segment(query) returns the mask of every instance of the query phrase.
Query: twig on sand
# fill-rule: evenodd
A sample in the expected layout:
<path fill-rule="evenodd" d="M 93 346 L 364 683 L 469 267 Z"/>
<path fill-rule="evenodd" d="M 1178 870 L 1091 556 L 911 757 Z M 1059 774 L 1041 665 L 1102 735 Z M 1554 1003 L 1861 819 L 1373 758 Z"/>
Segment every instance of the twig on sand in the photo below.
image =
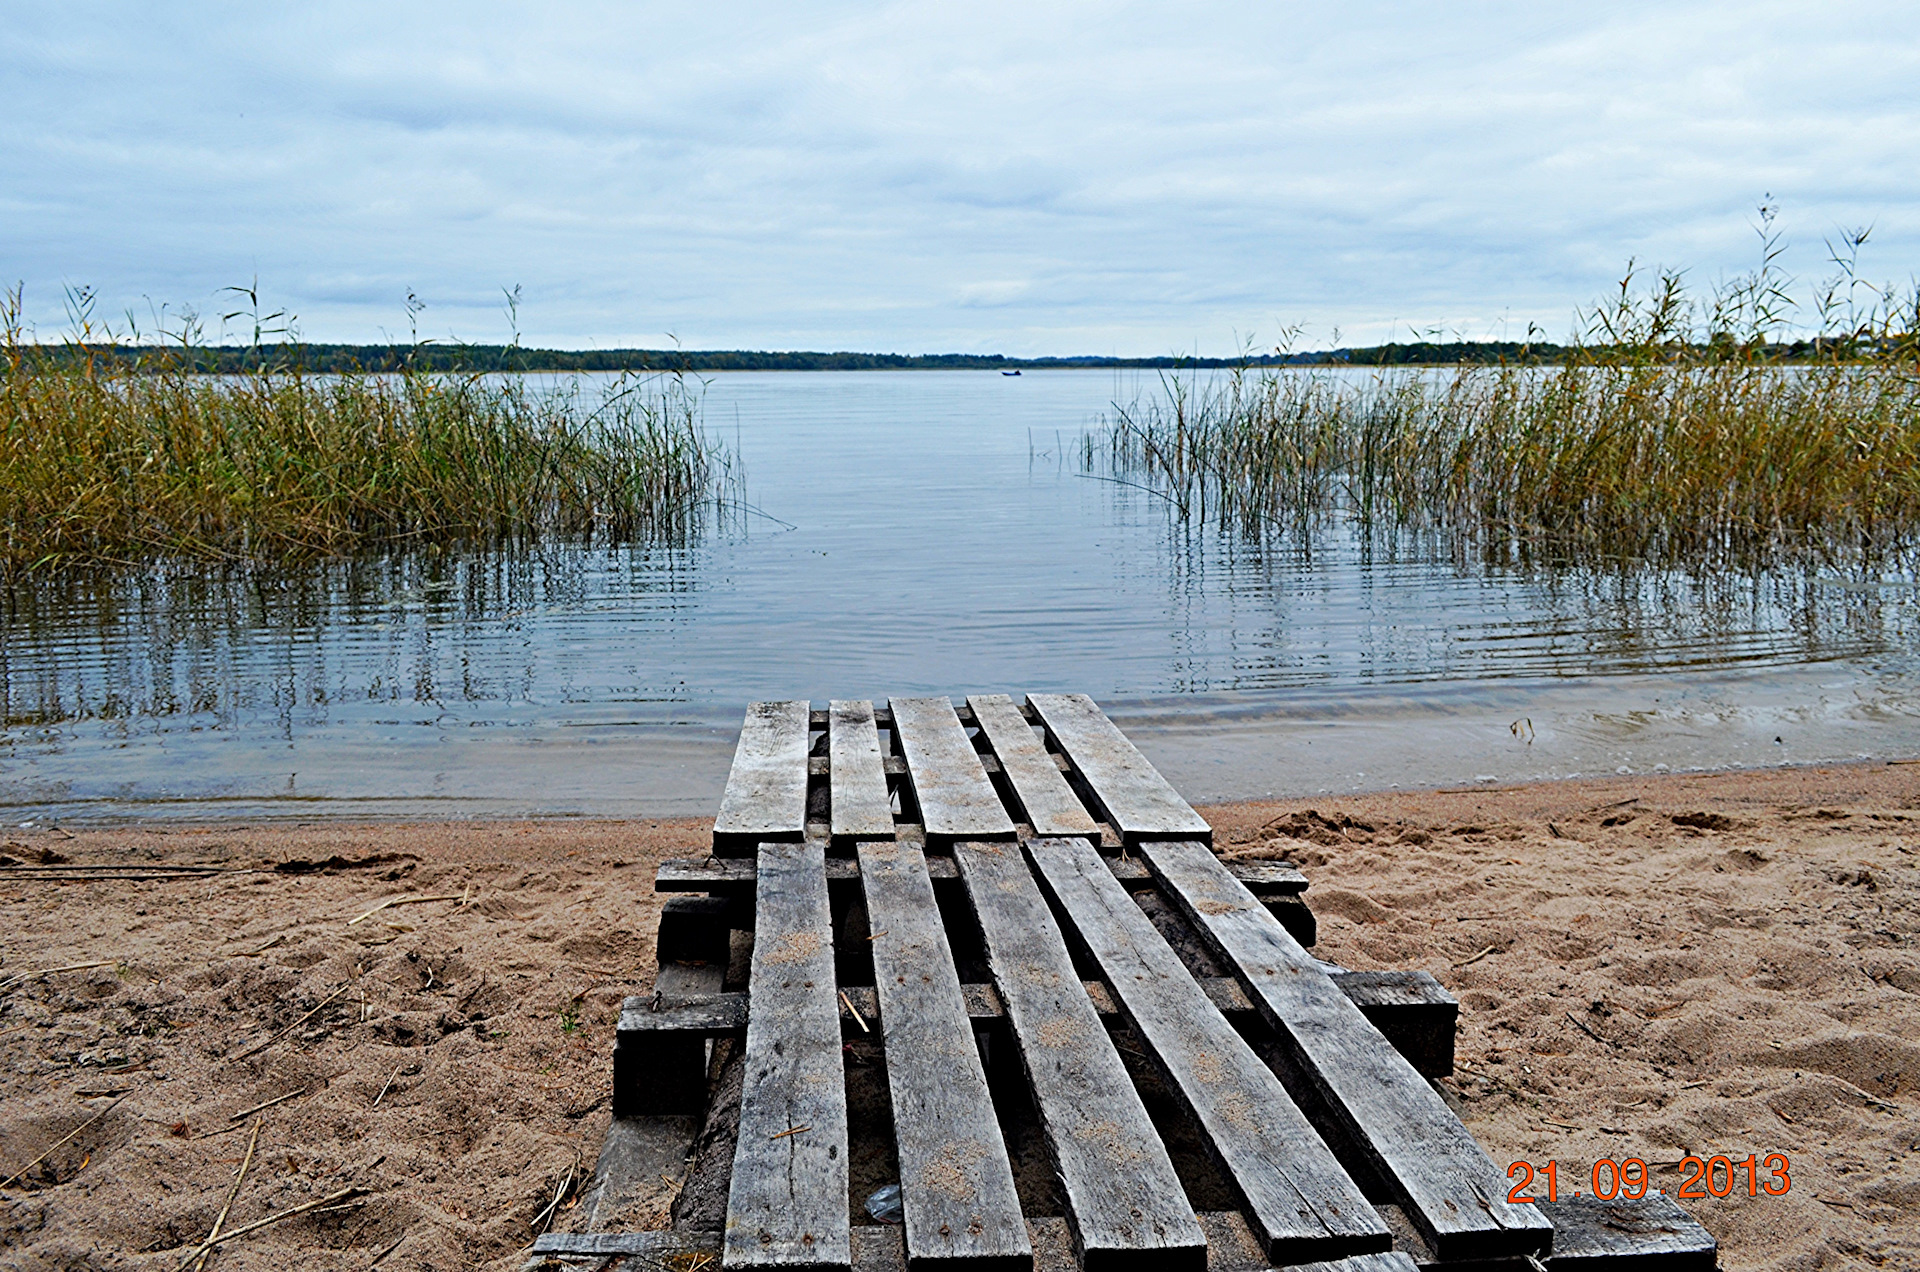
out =
<path fill-rule="evenodd" d="M 60 1148 L 71 1141 L 110 1112 L 127 1097 L 122 1095 L 113 1099 L 111 1103 L 93 1115 L 30 1162 L 18 1172 L 4 1181 L 0 1181 L 0 1190 L 21 1179 L 31 1170 Z"/>
<path fill-rule="evenodd" d="M 92 961 L 19 973 L 0 983 L 0 989 L 9 989 L 33 979 L 58 973 L 118 965 L 119 960 L 109 959 Z"/>
<path fill-rule="evenodd" d="M 356 925 L 375 914 L 387 908 L 403 905 L 427 903 L 441 901 L 464 901 L 464 894 L 445 894 L 440 895 L 391 898 L 378 904 L 348 921 L 349 926 Z"/>
<path fill-rule="evenodd" d="M 1570 1011 L 1565 1013 L 1567 1020 L 1596 1041 L 1609 1046 L 1614 1045 L 1586 1024 L 1576 1017 Z"/>
<path fill-rule="evenodd" d="M 236 1113 L 229 1115 L 229 1121 L 239 1121 L 251 1115 L 307 1093 L 313 1089 L 311 1083 L 309 1085 L 262 1102 Z"/>
<path fill-rule="evenodd" d="M 235 1060 L 247 1058 L 264 1050 L 317 1014 L 336 1000 L 349 988 L 351 982 L 345 982 L 317 1006 L 261 1043 L 232 1057 Z"/>
<path fill-rule="evenodd" d="M 223 1244 L 301 1214 L 326 1207 L 331 1207 L 356 1197 L 366 1195 L 369 1190 L 356 1186 L 350 1186 L 324 1197 L 299 1205 L 204 1241 L 188 1257 L 180 1266 L 180 1272 L 184 1272 L 206 1253 Z"/>
<path fill-rule="evenodd" d="M 1499 950 L 1497 945 L 1490 945 L 1467 960 L 1453 964 L 1455 969 L 1460 969 L 1474 964 L 1484 959 Z"/>
<path fill-rule="evenodd" d="M 370 1107 L 376 1109 L 398 1076 L 405 1062 L 403 1061 L 396 1065 L 389 1077 L 383 1085 Z"/>
<path fill-rule="evenodd" d="M 405 1240 L 408 1233 L 404 1232 L 383 1249 L 373 1256 L 369 1263 L 369 1267 L 376 1267 Z"/>
<path fill-rule="evenodd" d="M 253 1125 L 248 1145 L 237 1175 L 224 1203 L 211 1228 L 207 1240 L 211 1241 L 219 1236 L 227 1216 L 248 1172 L 257 1144 L 261 1124 L 257 1119 Z M 200 1255 L 195 1262 L 195 1272 L 200 1272 L 211 1254 L 210 1249 Z"/>
<path fill-rule="evenodd" d="M 9 870 L 5 877 L 11 881 L 22 883 L 32 881 L 67 883 L 114 881 L 188 881 L 212 877 L 217 871 L 195 872 L 123 873 L 71 873 L 47 867 L 34 867 L 17 871 Z"/>

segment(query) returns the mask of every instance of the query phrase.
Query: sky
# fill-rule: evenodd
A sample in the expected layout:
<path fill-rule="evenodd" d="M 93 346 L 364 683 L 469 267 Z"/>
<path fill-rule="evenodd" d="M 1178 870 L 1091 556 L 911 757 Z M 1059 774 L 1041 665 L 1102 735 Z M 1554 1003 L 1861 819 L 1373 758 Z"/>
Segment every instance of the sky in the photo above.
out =
<path fill-rule="evenodd" d="M 1756 208 L 1776 205 L 1785 268 L 1804 297 L 1831 271 L 1824 240 L 1871 225 L 1860 262 L 1867 277 L 1907 284 L 1920 270 L 1920 26 L 1897 4 L 964 4 L 337 4 L 0 3 L 0 276 L 24 286 L 26 318 L 42 338 L 62 330 L 66 288 L 94 288 L 97 316 L 149 332 L 198 313 L 215 340 L 242 284 L 314 341 L 508 340 L 507 291 L 517 287 L 520 338 L 538 348 L 663 347 L 1142 355 L 1367 344 L 1434 333 L 1468 339 L 1563 337 L 1634 259 L 1708 288 L 1757 264 Z"/>

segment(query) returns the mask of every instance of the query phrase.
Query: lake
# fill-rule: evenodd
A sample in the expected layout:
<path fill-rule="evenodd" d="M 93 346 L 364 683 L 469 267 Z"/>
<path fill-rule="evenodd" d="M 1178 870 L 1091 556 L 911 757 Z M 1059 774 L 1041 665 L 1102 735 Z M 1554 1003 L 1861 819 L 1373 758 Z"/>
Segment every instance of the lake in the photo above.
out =
<path fill-rule="evenodd" d="M 17 585 L 7 595 L 0 649 L 0 817 L 20 821 L 711 814 L 725 777 L 734 731 L 747 700 L 1058 690 L 1091 692 L 1193 801 L 1920 754 L 1916 600 L 1911 578 L 1631 576 L 1492 569 L 1410 541 L 1384 551 L 1335 528 L 1309 545 L 1265 546 L 1174 523 L 1152 494 L 1080 475 L 1075 440 L 1116 401 L 1155 391 L 1152 372 L 1056 371 L 1012 377 L 976 372 L 747 373 L 713 376 L 705 391 L 706 426 L 738 452 L 753 512 L 688 548 L 611 550 L 558 546 L 505 558 L 419 554 L 274 574 L 175 569 Z"/>

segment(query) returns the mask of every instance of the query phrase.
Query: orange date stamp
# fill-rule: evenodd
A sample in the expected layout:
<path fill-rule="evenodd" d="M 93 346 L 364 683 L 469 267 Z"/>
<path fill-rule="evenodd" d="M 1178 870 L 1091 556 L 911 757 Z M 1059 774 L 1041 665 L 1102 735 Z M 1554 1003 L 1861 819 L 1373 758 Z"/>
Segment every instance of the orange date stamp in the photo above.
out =
<path fill-rule="evenodd" d="M 1682 1175 L 1674 1197 L 1685 1200 L 1731 1197 L 1744 1185 L 1745 1196 L 1754 1197 L 1783 1195 L 1791 1189 L 1790 1162 L 1786 1155 L 1772 1152 L 1763 1158 L 1751 1153 L 1741 1161 L 1722 1154 L 1704 1158 L 1690 1154 L 1672 1167 Z M 1590 1195 L 1602 1200 L 1645 1198 L 1652 1183 L 1651 1169 L 1643 1159 L 1632 1157 L 1620 1160 L 1602 1158 L 1594 1162 L 1589 1180 Z M 1537 1166 L 1524 1160 L 1510 1164 L 1506 1177 L 1516 1181 L 1506 1197 L 1510 1203 L 1556 1202 L 1558 1198 L 1558 1163 L 1550 1160 Z M 1534 1195 L 1532 1189 L 1545 1186 L 1545 1198 Z M 1576 1188 L 1570 1195 L 1578 1197 L 1583 1194 Z M 1652 1190 L 1664 1194 L 1665 1188 Z"/>

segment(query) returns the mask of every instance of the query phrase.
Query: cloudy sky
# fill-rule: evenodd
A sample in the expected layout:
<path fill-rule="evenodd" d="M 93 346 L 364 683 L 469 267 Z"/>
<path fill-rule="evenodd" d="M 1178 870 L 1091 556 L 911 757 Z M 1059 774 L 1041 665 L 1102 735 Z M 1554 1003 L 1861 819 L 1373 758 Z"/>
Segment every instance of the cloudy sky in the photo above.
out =
<path fill-rule="evenodd" d="M 225 309 L 220 287 L 252 280 L 315 341 L 405 338 L 409 288 L 422 300 L 421 333 L 493 343 L 507 336 L 501 289 L 520 286 L 523 338 L 541 346 L 741 348 L 1000 351 L 1019 354 L 1225 352 L 1301 323 L 1304 346 L 1372 342 L 1432 329 L 1494 339 L 1539 325 L 1558 337 L 1634 256 L 1709 285 L 1754 263 L 1753 208 L 1771 194 L 1802 291 L 1827 272 L 1823 239 L 1871 223 L 1866 272 L 1907 281 L 1920 266 L 1920 29 L 1900 4 L 1634 4 L 1440 4 L 611 4 L 127 4 L 0 1 L 0 274 L 25 283 L 28 313 L 44 336 L 59 329 L 63 286 L 92 285 L 103 313 Z"/>

